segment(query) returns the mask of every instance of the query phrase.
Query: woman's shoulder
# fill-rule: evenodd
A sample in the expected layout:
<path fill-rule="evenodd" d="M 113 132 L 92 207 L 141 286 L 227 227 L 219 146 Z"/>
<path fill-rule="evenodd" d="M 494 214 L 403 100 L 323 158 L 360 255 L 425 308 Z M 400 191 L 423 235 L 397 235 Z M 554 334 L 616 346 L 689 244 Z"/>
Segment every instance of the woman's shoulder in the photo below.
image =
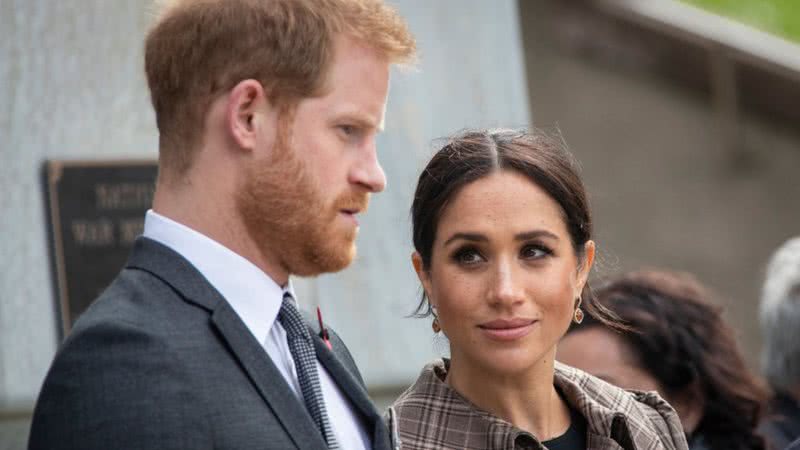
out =
<path fill-rule="evenodd" d="M 432 400 L 436 400 L 442 397 L 447 397 L 448 391 L 446 384 L 439 376 L 445 370 L 443 360 L 436 360 L 429 363 L 424 366 L 415 382 L 398 397 L 391 406 L 396 409 L 404 407 L 410 407 L 415 405 L 426 404 Z"/>
<path fill-rule="evenodd" d="M 556 362 L 554 382 L 562 392 L 571 406 L 583 414 L 591 431 L 602 436 L 610 437 L 615 440 L 626 439 L 634 440 L 637 448 L 649 448 L 653 442 L 661 442 L 660 448 L 682 450 L 687 449 L 685 437 L 679 418 L 673 408 L 655 392 L 646 392 L 626 390 L 620 388 L 573 367 Z"/>
<path fill-rule="evenodd" d="M 446 410 L 454 412 L 462 409 L 467 410 L 471 409 L 470 405 L 456 392 L 450 388 L 444 380 L 446 373 L 444 360 L 436 360 L 424 366 L 416 381 L 394 401 L 387 412 L 387 418 L 390 412 L 394 415 L 395 419 L 404 422 L 413 421 L 425 415 L 427 410 Z"/>

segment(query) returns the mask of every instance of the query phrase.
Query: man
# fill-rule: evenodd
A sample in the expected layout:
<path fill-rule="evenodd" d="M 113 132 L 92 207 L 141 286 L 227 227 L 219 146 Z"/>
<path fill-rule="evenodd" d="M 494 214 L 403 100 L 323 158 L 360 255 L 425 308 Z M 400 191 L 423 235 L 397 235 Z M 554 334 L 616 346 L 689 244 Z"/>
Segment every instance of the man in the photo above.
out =
<path fill-rule="evenodd" d="M 760 307 L 760 317 L 762 334 L 764 339 L 764 351 L 762 355 L 762 369 L 766 378 L 775 394 L 770 402 L 768 415 L 760 427 L 761 432 L 775 449 L 782 449 L 800 436 L 800 238 L 796 237 L 785 242 L 772 256 L 767 268 Z"/>
<path fill-rule="evenodd" d="M 367 396 L 356 365 L 337 335 L 309 327 L 299 314 L 289 282 L 290 274 L 309 276 L 344 269 L 354 256 L 359 213 L 365 212 L 370 194 L 383 190 L 386 180 L 376 158 L 375 138 L 383 123 L 390 65 L 412 60 L 415 44 L 400 16 L 377 0 L 183 0 L 168 5 L 148 35 L 145 46 L 145 67 L 159 130 L 159 176 L 152 210 L 147 213 L 144 235 L 137 240 L 125 269 L 77 323 L 55 358 L 36 404 L 29 444 L 30 449 L 389 449 L 389 435 Z"/>

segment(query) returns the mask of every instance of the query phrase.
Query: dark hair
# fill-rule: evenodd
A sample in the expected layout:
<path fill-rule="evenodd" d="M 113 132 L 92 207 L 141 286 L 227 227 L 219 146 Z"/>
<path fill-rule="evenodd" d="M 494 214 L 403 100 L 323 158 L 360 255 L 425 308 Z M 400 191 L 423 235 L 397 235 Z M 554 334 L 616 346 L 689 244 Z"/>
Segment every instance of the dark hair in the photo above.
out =
<path fill-rule="evenodd" d="M 436 152 L 419 177 L 411 210 L 414 247 L 421 257 L 424 270 L 429 269 L 438 223 L 443 211 L 459 191 L 465 186 L 498 171 L 514 171 L 523 175 L 546 192 L 551 198 L 559 204 L 576 254 L 582 257 L 585 243 L 592 237 L 592 220 L 584 186 L 579 174 L 578 164 L 562 141 L 539 131 L 499 129 L 484 130 L 468 130 L 448 138 L 444 146 Z M 582 294 L 582 305 L 596 316 L 612 325 L 607 311 L 596 308 L 591 299 L 591 291 L 587 284 Z M 427 317 L 433 312 L 424 292 L 422 298 L 414 313 L 417 317 Z"/>
<path fill-rule="evenodd" d="M 694 433 L 702 437 L 711 450 L 764 449 L 766 444 L 756 430 L 767 394 L 763 383 L 750 372 L 736 342 L 733 330 L 722 318 L 722 309 L 711 302 L 712 293 L 690 274 L 647 270 L 629 273 L 610 280 L 594 291 L 596 301 L 613 312 L 632 331 L 621 335 L 634 351 L 635 361 L 664 387 L 663 395 L 668 398 L 679 393 L 697 383 L 705 401 L 705 410 Z M 577 332 L 590 326 L 603 326 L 589 313 L 582 325 L 571 327 L 568 333 Z"/>

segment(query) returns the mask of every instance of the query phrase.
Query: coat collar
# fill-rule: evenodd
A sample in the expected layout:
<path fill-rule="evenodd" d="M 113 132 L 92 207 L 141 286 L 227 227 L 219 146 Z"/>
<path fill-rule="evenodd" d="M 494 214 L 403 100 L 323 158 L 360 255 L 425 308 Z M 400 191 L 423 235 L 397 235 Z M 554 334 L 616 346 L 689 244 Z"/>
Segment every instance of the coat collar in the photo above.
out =
<path fill-rule="evenodd" d="M 590 443 L 594 440 L 599 444 L 588 448 L 606 448 L 612 440 L 620 449 L 633 450 L 655 448 L 671 448 L 686 449 L 685 438 L 677 415 L 671 407 L 654 392 L 626 391 L 579 370 L 563 364 L 555 362 L 554 383 L 563 393 L 568 403 L 579 410 L 587 420 Z"/>
<path fill-rule="evenodd" d="M 677 416 L 671 408 L 654 393 L 636 393 L 623 390 L 570 367 L 556 363 L 554 374 L 554 385 L 559 388 L 568 404 L 582 414 L 587 423 L 587 445 L 589 450 L 688 450 Z M 476 407 L 442 381 L 447 371 L 444 361 L 438 361 L 426 366 L 419 378 L 411 388 L 404 393 L 389 413 L 391 429 L 402 428 L 398 433 L 413 433 L 420 429 L 418 424 L 401 424 L 404 414 L 412 418 L 412 423 L 420 417 L 433 417 L 445 410 L 470 423 L 470 432 L 491 433 L 487 438 L 495 443 L 493 448 L 502 448 L 505 442 L 514 442 L 519 435 L 528 433 L 497 417 Z M 422 425 L 425 430 L 438 438 L 448 434 L 437 429 L 437 423 Z M 420 412 L 426 405 L 438 413 Z"/>

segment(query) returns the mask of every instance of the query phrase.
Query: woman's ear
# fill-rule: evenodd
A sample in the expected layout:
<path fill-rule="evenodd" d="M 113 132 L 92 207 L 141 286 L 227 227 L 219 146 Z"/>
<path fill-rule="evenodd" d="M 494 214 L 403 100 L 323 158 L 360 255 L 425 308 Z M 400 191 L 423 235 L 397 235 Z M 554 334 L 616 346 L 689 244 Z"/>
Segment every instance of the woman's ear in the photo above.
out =
<path fill-rule="evenodd" d="M 579 298 L 587 281 L 587 280 L 595 259 L 596 247 L 594 241 L 588 240 L 584 245 L 583 254 L 578 263 L 577 283 L 576 284 L 577 291 L 574 295 Z"/>
<path fill-rule="evenodd" d="M 430 278 L 429 274 L 424 265 L 422 257 L 419 253 L 415 251 L 411 256 L 412 264 L 420 282 L 422 285 L 428 298 L 428 301 L 433 305 L 432 300 L 430 295 Z"/>

